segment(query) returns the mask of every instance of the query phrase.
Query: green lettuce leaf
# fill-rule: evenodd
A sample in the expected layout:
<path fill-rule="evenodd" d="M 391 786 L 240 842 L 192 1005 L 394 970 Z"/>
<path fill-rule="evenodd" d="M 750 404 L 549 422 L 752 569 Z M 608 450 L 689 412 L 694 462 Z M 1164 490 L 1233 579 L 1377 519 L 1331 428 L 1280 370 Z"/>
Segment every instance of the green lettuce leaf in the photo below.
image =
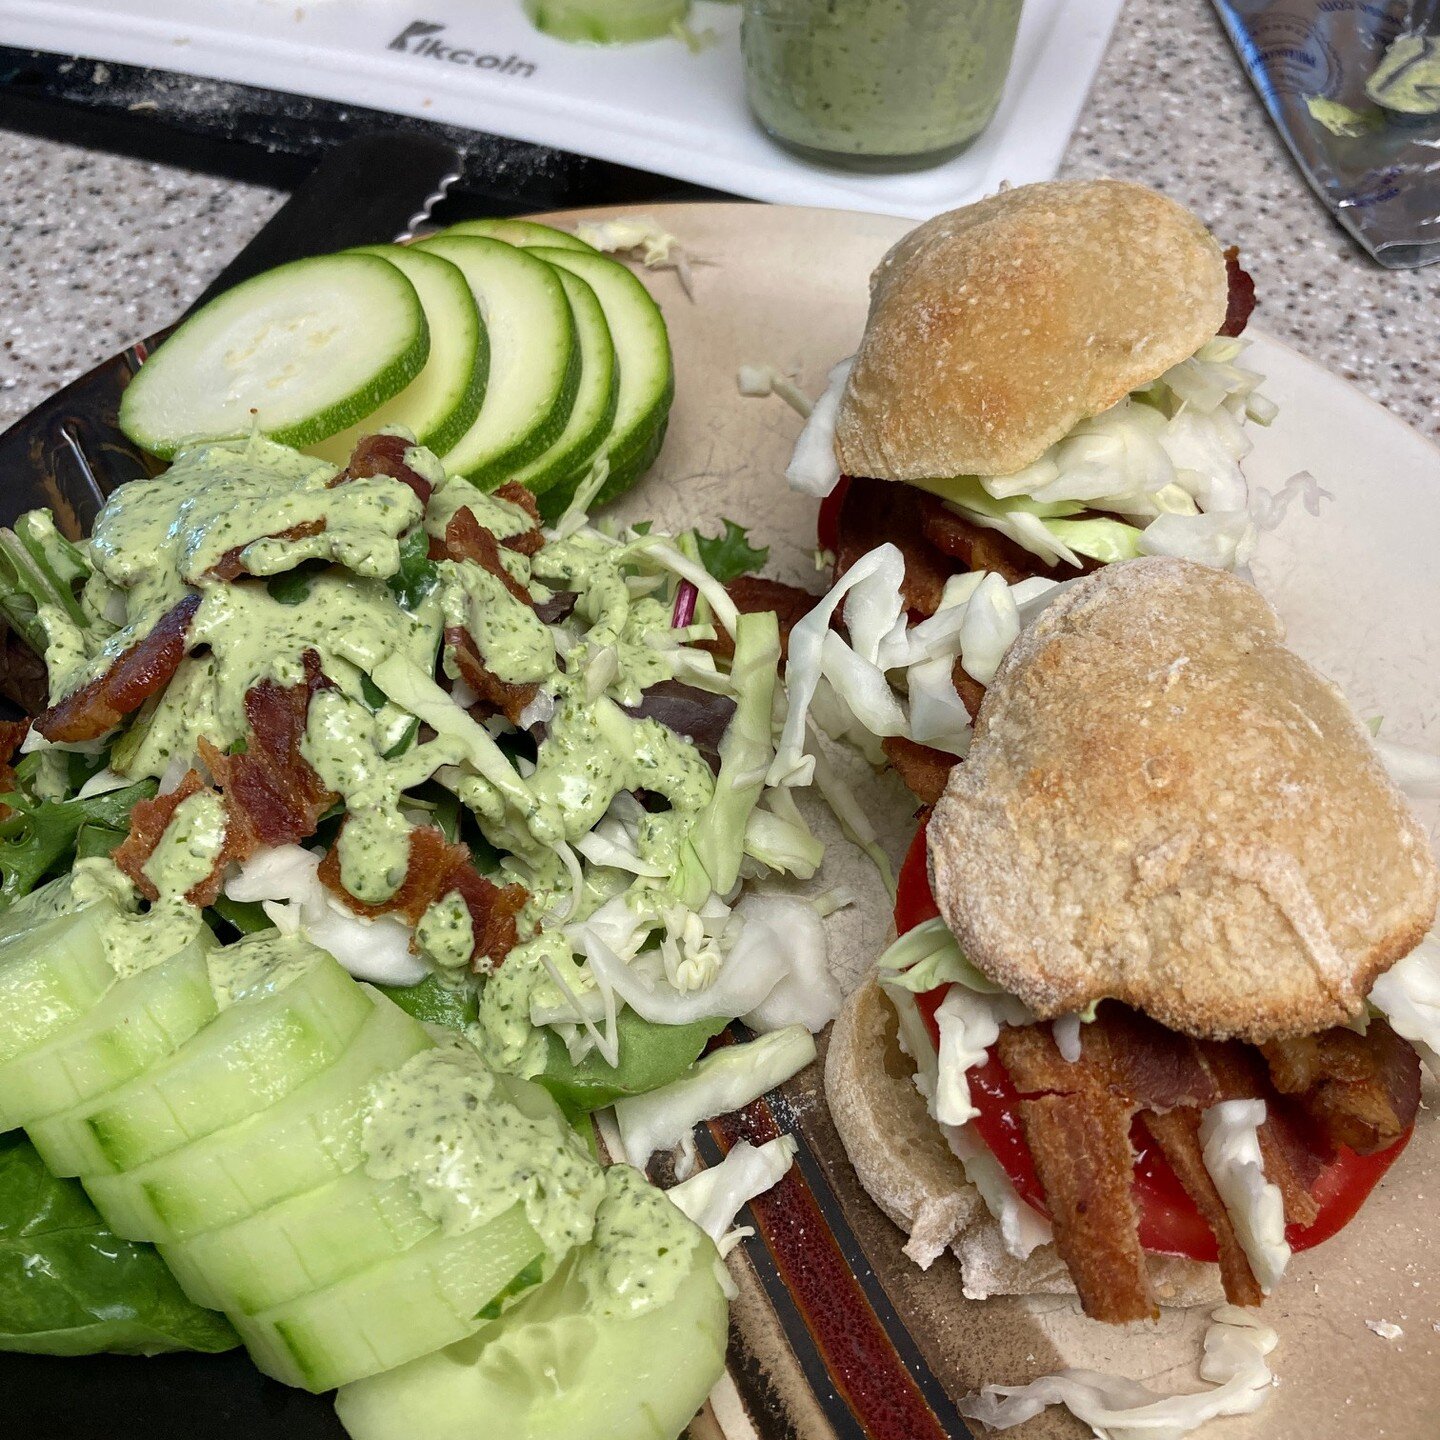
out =
<path fill-rule="evenodd" d="M 723 519 L 724 530 L 721 535 L 711 537 L 695 532 L 695 542 L 699 560 L 710 574 L 722 584 L 727 584 L 743 575 L 758 572 L 768 560 L 768 547 L 757 548 L 750 545 L 746 531 L 732 520 Z"/>
<path fill-rule="evenodd" d="M 478 1019 L 478 997 L 472 989 L 459 990 L 446 985 L 433 975 L 413 986 L 390 986 L 380 985 L 376 987 L 401 1009 L 422 1022 L 458 1030 Z"/>
<path fill-rule="evenodd" d="M 675 1026 L 653 1024 L 627 1008 L 617 1016 L 619 1066 L 612 1068 L 594 1051 L 578 1064 L 571 1061 L 562 1041 L 552 1032 L 547 1033 L 548 1054 L 544 1071 L 534 1077 L 570 1113 L 585 1113 L 608 1106 L 621 1097 L 646 1093 L 678 1079 L 699 1057 L 707 1041 L 730 1023 L 726 1018 L 710 1018 Z"/>
<path fill-rule="evenodd" d="M 107 1230 L 78 1183 L 51 1176 L 23 1134 L 0 1136 L 0 1350 L 70 1356 L 107 1352 L 149 1355 L 168 1351 L 194 1350 L 212 1353 L 233 1349 L 239 1340 L 223 1317 L 190 1303 L 152 1246 L 120 1240 Z"/>
<path fill-rule="evenodd" d="M 130 812 L 138 802 L 155 795 L 156 783 L 147 779 L 129 787 L 88 798 L 59 801 L 34 801 L 15 793 L 4 797 L 5 803 L 12 807 L 12 813 L 0 821 L 0 909 L 30 892 L 58 863 L 72 859 L 80 830 L 88 825 L 121 832 L 128 830 Z"/>

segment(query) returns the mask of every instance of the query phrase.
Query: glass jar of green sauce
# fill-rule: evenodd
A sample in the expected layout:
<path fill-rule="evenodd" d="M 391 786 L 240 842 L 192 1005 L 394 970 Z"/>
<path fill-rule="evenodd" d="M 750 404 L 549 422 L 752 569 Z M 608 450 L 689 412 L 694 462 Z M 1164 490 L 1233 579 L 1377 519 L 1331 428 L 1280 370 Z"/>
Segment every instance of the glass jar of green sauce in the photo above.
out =
<path fill-rule="evenodd" d="M 771 137 L 805 157 L 832 164 L 875 170 L 921 168 L 958 155 L 983 131 L 997 108 L 1011 59 L 1022 0 L 745 0 L 743 43 L 749 105 Z"/>

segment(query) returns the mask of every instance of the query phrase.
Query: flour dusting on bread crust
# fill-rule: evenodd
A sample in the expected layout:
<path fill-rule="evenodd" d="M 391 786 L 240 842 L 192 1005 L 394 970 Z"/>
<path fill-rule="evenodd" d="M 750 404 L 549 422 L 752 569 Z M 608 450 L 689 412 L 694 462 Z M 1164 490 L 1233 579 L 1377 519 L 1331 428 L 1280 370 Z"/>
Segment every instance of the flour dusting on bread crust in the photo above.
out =
<path fill-rule="evenodd" d="M 1377 758 L 1368 734 L 1337 688 L 1285 647 L 1279 617 L 1253 586 L 1186 560 L 1154 558 L 1106 568 L 1078 582 L 1023 633 L 1000 668 L 981 708 L 969 758 L 955 769 L 929 826 L 932 879 L 940 910 L 972 962 L 1044 1019 L 1114 998 L 1187 1035 L 1256 1041 L 1317 1031 L 1356 1017 L 1375 978 L 1417 945 L 1434 919 L 1440 883 L 1424 832 Z"/>

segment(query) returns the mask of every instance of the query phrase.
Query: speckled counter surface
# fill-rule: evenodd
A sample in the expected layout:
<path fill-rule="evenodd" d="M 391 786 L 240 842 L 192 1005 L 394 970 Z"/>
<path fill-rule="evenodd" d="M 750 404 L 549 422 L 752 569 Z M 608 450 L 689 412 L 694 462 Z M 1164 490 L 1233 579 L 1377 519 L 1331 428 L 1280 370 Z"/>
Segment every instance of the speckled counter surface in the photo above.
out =
<path fill-rule="evenodd" d="M 1118 175 L 1157 185 L 1195 210 L 1225 240 L 1239 243 L 1261 297 L 1257 323 L 1353 381 L 1399 416 L 1433 436 L 1440 433 L 1434 390 L 1440 375 L 1440 269 L 1388 273 L 1371 263 L 1332 222 L 1294 169 L 1205 0 L 1129 0 L 1066 158 L 1065 175 Z M 275 210 L 282 197 L 269 190 L 0 131 L 0 426 L 7 425 L 54 389 L 121 346 L 171 320 Z"/>

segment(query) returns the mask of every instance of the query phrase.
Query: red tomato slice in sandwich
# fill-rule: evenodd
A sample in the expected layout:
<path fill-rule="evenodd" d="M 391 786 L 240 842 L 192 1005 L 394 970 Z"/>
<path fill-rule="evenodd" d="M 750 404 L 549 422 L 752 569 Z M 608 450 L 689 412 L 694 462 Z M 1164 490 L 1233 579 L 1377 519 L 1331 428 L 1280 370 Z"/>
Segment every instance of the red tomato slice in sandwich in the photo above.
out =
<path fill-rule="evenodd" d="M 1138 1155 L 1132 1189 L 1139 1213 L 1139 1238 L 1144 1249 L 1213 1263 L 1217 1258 L 1215 1238 L 1161 1152 L 1151 1144 L 1138 1118 L 1131 1134 Z M 971 1122 L 1005 1170 L 1022 1198 L 1040 1213 L 1046 1214 L 1045 1198 L 1018 1118 L 1016 1093 L 1003 1066 L 992 1052 L 984 1065 L 969 1074 L 972 1101 L 981 1113 Z M 1288 1225 L 1286 1236 L 1294 1251 L 1309 1249 L 1339 1232 L 1353 1217 L 1408 1142 L 1414 1127 L 1389 1148 L 1363 1157 L 1342 1145 L 1321 1171 L 1311 1192 L 1320 1212 L 1311 1226 Z M 922 824 L 910 846 L 898 880 L 894 921 L 901 934 L 939 915 L 929 882 L 925 828 Z M 938 1030 L 934 1016 L 945 993 L 943 987 L 917 997 L 933 1041 L 938 1045 Z"/>

